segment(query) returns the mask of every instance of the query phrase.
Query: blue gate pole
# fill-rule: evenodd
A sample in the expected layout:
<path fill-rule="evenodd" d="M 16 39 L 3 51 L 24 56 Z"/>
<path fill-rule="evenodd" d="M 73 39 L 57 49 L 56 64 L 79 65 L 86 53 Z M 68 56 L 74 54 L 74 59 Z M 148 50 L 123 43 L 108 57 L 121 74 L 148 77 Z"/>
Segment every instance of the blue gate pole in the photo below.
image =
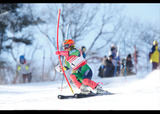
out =
<path fill-rule="evenodd" d="M 69 28 L 70 24 L 68 24 L 67 27 L 67 33 L 66 36 L 68 40 Z M 61 91 L 62 93 L 63 84 L 64 76 L 62 78 L 61 87 Z"/>
<path fill-rule="evenodd" d="M 126 47 L 125 40 L 125 36 L 124 39 L 124 57 L 127 57 L 126 56 Z M 125 73 L 124 72 L 125 75 L 125 80 L 126 78 L 126 58 L 124 59 L 124 63 Z"/>
<path fill-rule="evenodd" d="M 149 53 L 148 48 L 149 50 L 148 45 L 148 43 L 146 47 L 147 47 L 147 74 L 148 72 L 149 68 L 148 70 L 149 64 L 148 66 L 149 60 Z"/>
<path fill-rule="evenodd" d="M 114 73 L 114 77 L 116 77 L 117 65 L 119 57 L 119 43 L 118 46 L 116 57 L 116 61 Z"/>

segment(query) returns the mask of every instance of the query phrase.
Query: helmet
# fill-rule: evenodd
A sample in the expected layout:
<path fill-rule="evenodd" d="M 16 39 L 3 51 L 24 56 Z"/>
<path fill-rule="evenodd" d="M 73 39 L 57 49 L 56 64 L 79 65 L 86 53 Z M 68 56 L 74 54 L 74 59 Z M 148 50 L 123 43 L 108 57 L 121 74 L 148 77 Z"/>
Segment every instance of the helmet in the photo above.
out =
<path fill-rule="evenodd" d="M 83 51 L 86 51 L 86 47 L 84 46 L 83 45 L 80 49 Z"/>
<path fill-rule="evenodd" d="M 153 42 L 154 47 L 156 45 L 158 45 L 158 43 L 155 39 Z"/>
<path fill-rule="evenodd" d="M 23 64 L 26 62 L 24 55 L 21 55 L 19 58 L 20 63 Z"/>
<path fill-rule="evenodd" d="M 63 42 L 63 46 L 67 45 L 71 46 L 75 44 L 73 40 L 72 39 L 68 39 Z"/>
<path fill-rule="evenodd" d="M 20 60 L 25 59 L 24 56 L 25 55 L 21 55 L 19 58 Z"/>
<path fill-rule="evenodd" d="M 114 49 L 116 49 L 116 45 L 113 43 L 112 45 L 111 43 L 111 48 Z"/>
<path fill-rule="evenodd" d="M 131 54 L 128 54 L 127 58 L 131 58 Z"/>
<path fill-rule="evenodd" d="M 63 42 L 63 47 L 66 49 L 71 47 L 74 48 L 74 44 L 75 44 L 73 40 L 72 39 L 68 39 Z"/>

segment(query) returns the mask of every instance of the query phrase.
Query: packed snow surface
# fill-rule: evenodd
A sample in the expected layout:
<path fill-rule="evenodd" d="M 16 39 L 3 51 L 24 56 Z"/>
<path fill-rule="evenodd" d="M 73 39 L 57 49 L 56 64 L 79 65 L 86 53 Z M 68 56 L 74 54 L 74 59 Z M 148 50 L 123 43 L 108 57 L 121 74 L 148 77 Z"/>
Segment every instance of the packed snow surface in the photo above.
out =
<path fill-rule="evenodd" d="M 61 82 L 62 81 L 44 82 L 33 83 L 6 85 L 0 85 L 0 110 L 160 110 L 160 70 L 156 70 L 148 74 L 144 73 L 133 76 L 122 77 L 102 78 L 94 78 L 92 79 L 96 82 L 102 82 L 103 84 L 103 89 L 107 90 L 111 92 L 118 93 L 114 95 L 103 96 L 99 96 L 87 98 L 77 99 L 65 99 L 61 100 L 57 98 L 57 95 L 61 94 L 66 95 L 70 95 L 72 94 L 66 82 L 64 82 L 62 91 L 62 93 L 60 88 Z M 79 91 L 76 87 L 72 85 L 74 92 L 79 92 Z"/>

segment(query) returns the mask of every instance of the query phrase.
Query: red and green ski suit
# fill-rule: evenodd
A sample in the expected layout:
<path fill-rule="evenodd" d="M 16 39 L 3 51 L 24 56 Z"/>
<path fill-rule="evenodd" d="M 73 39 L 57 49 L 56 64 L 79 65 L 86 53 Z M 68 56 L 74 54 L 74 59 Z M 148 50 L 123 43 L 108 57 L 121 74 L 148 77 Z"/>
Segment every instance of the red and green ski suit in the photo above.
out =
<path fill-rule="evenodd" d="M 65 56 L 65 64 L 64 68 L 63 66 L 64 70 L 68 70 L 70 67 L 71 66 L 74 72 L 70 75 L 70 77 L 73 82 L 77 87 L 78 88 L 80 88 L 82 84 L 89 86 L 93 89 L 98 85 L 97 83 L 91 80 L 92 76 L 92 71 L 90 67 L 88 66 L 86 61 L 83 57 L 82 52 L 74 48 L 75 49 L 73 49 L 70 51 L 56 51 L 56 55 L 60 55 Z"/>

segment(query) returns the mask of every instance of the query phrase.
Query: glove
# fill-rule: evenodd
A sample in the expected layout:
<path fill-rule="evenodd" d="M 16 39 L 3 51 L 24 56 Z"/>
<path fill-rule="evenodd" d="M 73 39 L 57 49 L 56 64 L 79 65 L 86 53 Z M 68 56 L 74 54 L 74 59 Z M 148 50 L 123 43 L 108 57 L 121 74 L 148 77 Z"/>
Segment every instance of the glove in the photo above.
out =
<path fill-rule="evenodd" d="M 61 55 L 66 57 L 67 59 L 69 55 L 68 53 L 70 52 L 66 51 L 56 51 L 55 54 L 57 55 Z"/>
<path fill-rule="evenodd" d="M 55 53 L 56 55 L 60 55 L 60 51 L 56 51 Z"/>
<path fill-rule="evenodd" d="M 63 73 L 62 69 L 60 65 L 57 65 L 55 68 L 58 72 Z"/>

